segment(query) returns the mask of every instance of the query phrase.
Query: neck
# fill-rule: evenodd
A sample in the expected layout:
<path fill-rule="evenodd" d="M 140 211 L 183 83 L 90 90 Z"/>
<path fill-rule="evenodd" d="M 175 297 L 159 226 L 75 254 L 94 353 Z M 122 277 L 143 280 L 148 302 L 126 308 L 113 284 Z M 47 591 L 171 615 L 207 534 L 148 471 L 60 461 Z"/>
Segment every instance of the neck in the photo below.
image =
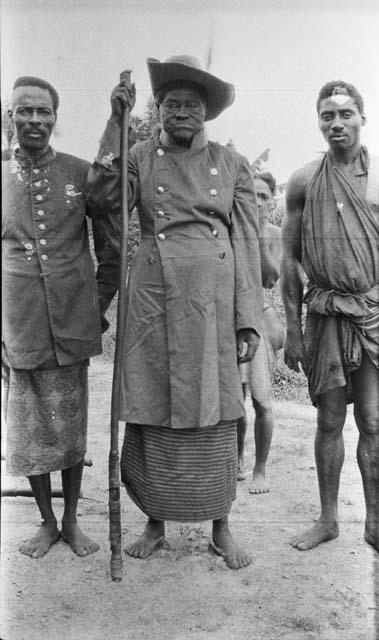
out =
<path fill-rule="evenodd" d="M 359 153 L 361 146 L 360 141 L 355 146 L 348 149 L 333 149 L 329 148 L 329 152 L 332 159 L 335 163 L 347 165 L 353 163 Z"/>
<path fill-rule="evenodd" d="M 20 154 L 24 157 L 28 159 L 32 163 L 34 162 L 40 157 L 48 150 L 49 146 L 49 144 L 47 144 L 43 149 L 33 150 L 24 147 L 24 146 L 20 145 L 19 150 Z"/>

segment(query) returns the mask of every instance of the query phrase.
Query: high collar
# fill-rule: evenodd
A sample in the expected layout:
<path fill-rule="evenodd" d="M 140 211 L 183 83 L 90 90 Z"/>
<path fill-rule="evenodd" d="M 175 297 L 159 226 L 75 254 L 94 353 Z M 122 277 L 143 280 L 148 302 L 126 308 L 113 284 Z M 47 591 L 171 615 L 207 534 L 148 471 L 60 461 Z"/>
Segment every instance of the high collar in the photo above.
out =
<path fill-rule="evenodd" d="M 25 167 L 29 166 L 36 167 L 40 167 L 44 166 L 48 164 L 55 158 L 56 154 L 55 150 L 50 146 L 46 150 L 37 155 L 32 159 L 22 155 L 20 151 L 19 147 L 15 148 L 14 153 L 14 158 L 21 166 Z"/>
<path fill-rule="evenodd" d="M 192 151 L 190 152 L 196 151 L 202 149 L 207 146 L 208 139 L 206 133 L 204 129 L 194 135 L 190 147 L 182 147 L 178 145 L 169 145 L 169 137 L 167 133 L 163 130 L 157 131 L 156 135 L 156 139 L 157 143 L 164 147 L 181 151 Z"/>

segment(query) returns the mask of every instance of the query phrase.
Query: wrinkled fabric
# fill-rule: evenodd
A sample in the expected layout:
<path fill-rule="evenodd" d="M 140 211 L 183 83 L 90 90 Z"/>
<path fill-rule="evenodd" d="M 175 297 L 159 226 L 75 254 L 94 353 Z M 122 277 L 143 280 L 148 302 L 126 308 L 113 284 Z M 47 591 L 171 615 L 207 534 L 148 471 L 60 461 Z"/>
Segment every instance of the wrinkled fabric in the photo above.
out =
<path fill-rule="evenodd" d="M 6 468 L 8 474 L 31 476 L 44 474 L 72 467 L 85 458 L 87 438 L 88 390 L 88 362 L 81 363 L 50 369 L 22 370 L 3 368 L 4 393 L 4 413 L 6 432 Z"/>
<path fill-rule="evenodd" d="M 141 244 L 134 258 L 128 281 L 126 329 L 122 363 L 122 377 L 119 418 L 131 423 L 156 425 L 180 429 L 205 426 L 238 419 L 243 413 L 243 400 L 236 356 L 236 330 L 249 327 L 260 333 L 262 299 L 256 199 L 253 180 L 247 160 L 232 150 L 207 140 L 202 133 L 195 137 L 190 149 L 170 147 L 156 136 L 131 148 L 129 162 L 129 206 L 138 208 L 141 231 Z M 91 170 L 92 197 L 97 204 L 113 211 L 119 210 L 120 193 L 119 174 L 119 142 L 116 131 L 109 122 L 96 163 Z"/>
<path fill-rule="evenodd" d="M 101 318 L 117 289 L 119 256 L 119 218 L 109 215 L 107 211 L 91 210 L 86 202 L 86 181 L 89 163 L 68 154 L 57 153 L 50 147 L 32 163 L 17 152 L 9 162 L 3 162 L 2 271 L 3 284 L 2 317 L 3 341 L 10 367 L 21 369 L 34 369 L 49 360 L 59 365 L 68 365 L 101 353 Z M 91 216 L 95 250 L 98 263 L 96 278 L 90 250 L 86 216 Z"/>
<path fill-rule="evenodd" d="M 303 216 L 302 245 L 302 264 L 310 282 L 303 301 L 307 304 L 307 318 L 305 336 L 308 364 L 309 389 L 312 401 L 316 402 L 317 396 L 332 388 L 347 385 L 350 390 L 349 374 L 360 367 L 363 349 L 375 366 L 379 368 L 379 270 L 378 235 L 379 229 L 377 211 L 378 203 L 366 201 L 368 154 L 363 147 L 354 166 L 354 176 L 346 176 L 342 170 L 333 166 L 328 153 L 322 160 L 309 186 Z M 358 180 L 363 176 L 366 180 Z"/>

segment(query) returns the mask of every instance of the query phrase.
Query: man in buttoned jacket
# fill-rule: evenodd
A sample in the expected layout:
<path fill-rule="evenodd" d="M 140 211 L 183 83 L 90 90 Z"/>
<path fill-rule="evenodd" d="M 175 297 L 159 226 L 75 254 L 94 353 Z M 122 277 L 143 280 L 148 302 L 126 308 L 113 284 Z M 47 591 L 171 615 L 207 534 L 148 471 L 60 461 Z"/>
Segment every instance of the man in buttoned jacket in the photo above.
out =
<path fill-rule="evenodd" d="M 42 523 L 37 535 L 22 544 L 19 551 L 34 558 L 42 557 L 61 536 L 79 556 L 84 556 L 98 550 L 98 545 L 85 535 L 77 525 L 76 513 L 86 448 L 89 357 L 101 354 L 101 330 L 108 326 L 104 313 L 117 289 L 119 255 L 118 218 L 88 206 L 86 188 L 89 162 L 54 150 L 50 145 L 50 138 L 56 122 L 59 97 L 53 86 L 37 77 L 22 77 L 15 82 L 9 114 L 17 132 L 18 146 L 9 161 L 3 163 L 3 214 L 2 229 L 3 267 L 2 358 L 5 394 L 5 419 L 7 431 L 6 463 L 8 474 L 27 476 L 42 517 Z M 50 473 L 61 469 L 64 500 L 64 512 L 60 531 L 52 508 Z M 92 217 L 93 238 L 98 265 L 96 276 L 90 250 L 86 216 Z"/>

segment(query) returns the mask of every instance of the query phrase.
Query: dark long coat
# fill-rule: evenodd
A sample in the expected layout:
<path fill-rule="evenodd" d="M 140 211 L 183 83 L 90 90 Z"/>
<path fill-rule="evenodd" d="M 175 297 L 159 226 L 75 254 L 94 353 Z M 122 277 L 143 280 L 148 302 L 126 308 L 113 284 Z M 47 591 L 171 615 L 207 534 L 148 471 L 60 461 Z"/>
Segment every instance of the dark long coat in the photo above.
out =
<path fill-rule="evenodd" d="M 178 428 L 201 427 L 239 418 L 244 412 L 236 349 L 236 330 L 250 328 L 260 332 L 262 302 L 257 210 L 253 179 L 247 160 L 232 150 L 207 140 L 202 132 L 194 138 L 190 149 L 164 146 L 161 134 L 131 148 L 129 165 L 130 208 L 137 207 L 141 226 L 141 243 L 130 270 L 119 418 L 128 422 Z M 99 205 L 114 211 L 119 205 L 119 134 L 108 122 L 97 161 L 92 170 L 93 196 Z"/>

